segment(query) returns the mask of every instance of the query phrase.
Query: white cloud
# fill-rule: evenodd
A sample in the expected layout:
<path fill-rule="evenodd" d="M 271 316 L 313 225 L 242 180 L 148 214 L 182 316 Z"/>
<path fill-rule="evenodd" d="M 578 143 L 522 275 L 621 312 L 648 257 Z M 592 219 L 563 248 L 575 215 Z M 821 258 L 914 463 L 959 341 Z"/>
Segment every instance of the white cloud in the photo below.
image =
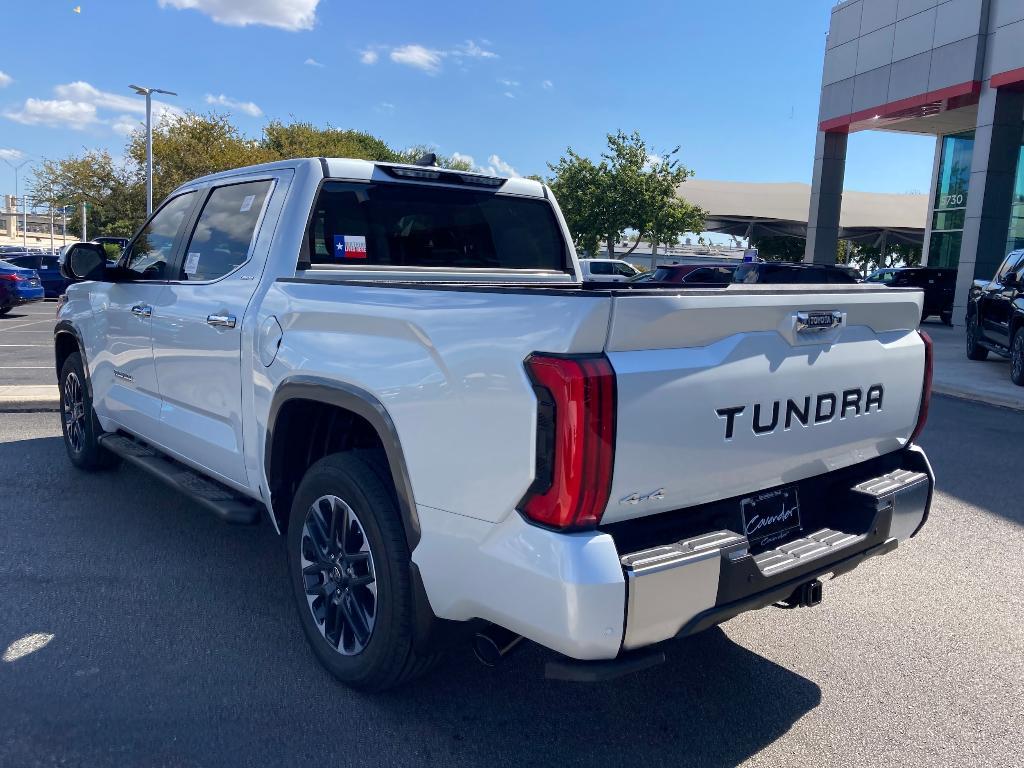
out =
<path fill-rule="evenodd" d="M 510 88 L 517 87 L 521 84 L 517 81 L 509 79 L 499 79 L 498 82 L 503 85 Z"/>
<path fill-rule="evenodd" d="M 496 154 L 491 154 L 488 159 L 489 165 L 480 169 L 482 172 L 497 175 L 513 177 L 517 177 L 521 175 L 510 164 L 503 160 Z"/>
<path fill-rule="evenodd" d="M 19 150 L 11 148 L 0 148 L 0 159 L 14 162 L 20 160 L 25 157 L 24 153 Z"/>
<path fill-rule="evenodd" d="M 554 85 L 552 81 L 548 79 L 546 79 L 541 82 L 542 89 L 549 90 L 553 89 Z"/>
<path fill-rule="evenodd" d="M 457 57 L 482 58 L 498 58 L 497 54 L 482 47 L 472 40 L 467 40 L 449 53 Z"/>
<path fill-rule="evenodd" d="M 6 110 L 2 116 L 25 125 L 63 126 L 75 130 L 80 130 L 98 121 L 96 107 L 92 104 L 64 99 L 49 100 L 45 99 L 28 98 L 20 109 Z"/>
<path fill-rule="evenodd" d="M 127 135 L 137 128 L 142 126 L 143 124 L 138 118 L 131 115 L 123 115 L 114 118 L 111 122 L 111 128 L 117 133 L 121 135 Z"/>
<path fill-rule="evenodd" d="M 499 58 L 497 54 L 481 46 L 473 40 L 468 40 L 463 43 L 447 50 L 429 48 L 416 43 L 390 48 L 388 55 L 393 62 L 413 67 L 432 75 L 439 73 L 446 58 L 456 59 L 461 63 L 470 58 L 481 59 Z M 361 61 L 365 64 L 377 63 L 378 53 L 373 49 L 365 49 L 361 54 Z"/>
<path fill-rule="evenodd" d="M 101 90 L 84 81 L 77 81 L 58 85 L 53 88 L 55 99 L 28 98 L 20 108 L 9 109 L 2 113 L 4 117 L 24 124 L 69 127 L 77 131 L 94 124 L 108 124 L 117 132 L 122 134 L 131 131 L 128 127 L 132 115 L 141 116 L 145 114 L 145 99 L 135 95 L 124 95 Z M 155 99 L 152 103 L 155 118 L 158 120 L 166 115 L 182 115 L 181 109 Z M 121 113 L 113 118 L 101 116 L 101 110 Z"/>
<path fill-rule="evenodd" d="M 13 82 L 13 78 L 4 72 L 0 70 L 0 88 L 3 88 L 9 85 Z"/>
<path fill-rule="evenodd" d="M 246 102 L 237 100 L 222 94 L 215 96 L 211 94 L 206 94 L 205 101 L 208 105 L 221 106 L 244 113 L 252 117 L 260 117 L 263 113 L 261 108 L 253 102 Z"/>
<path fill-rule="evenodd" d="M 325 65 L 315 59 L 311 57 L 305 60 L 304 63 L 307 66 L 315 67 L 319 68 L 323 68 Z"/>
<path fill-rule="evenodd" d="M 386 114 L 391 114 L 395 111 L 395 106 L 393 103 L 384 101 L 379 103 L 376 108 L 378 112 Z"/>
<path fill-rule="evenodd" d="M 215 22 L 230 26 L 264 25 L 291 31 L 312 29 L 316 20 L 316 10 L 320 0 L 159 0 L 160 6 L 178 9 L 194 9 L 211 17 Z"/>
<path fill-rule="evenodd" d="M 135 95 L 125 95 L 102 91 L 83 81 L 78 81 L 55 86 L 54 93 L 58 98 L 72 101 L 90 103 L 97 107 L 108 108 L 114 110 L 144 114 L 145 110 L 145 99 Z"/>
<path fill-rule="evenodd" d="M 515 99 L 515 94 L 509 91 L 505 91 L 503 94 L 506 98 L 513 99 Z"/>
<path fill-rule="evenodd" d="M 417 44 L 409 44 L 392 50 L 389 55 L 390 59 L 394 62 L 416 68 L 433 75 L 440 71 L 442 59 L 446 53 L 440 51 L 432 50 Z"/>
<path fill-rule="evenodd" d="M 491 154 L 488 158 L 488 165 L 481 166 L 477 164 L 474 157 L 470 155 L 457 152 L 452 152 L 451 159 L 458 161 L 463 161 L 469 164 L 473 171 L 494 176 L 517 177 L 521 175 L 508 163 L 500 158 L 497 154 Z"/>
<path fill-rule="evenodd" d="M 378 52 L 372 49 L 364 49 L 360 54 L 360 62 L 366 65 L 372 65 L 376 63 L 379 57 Z"/>

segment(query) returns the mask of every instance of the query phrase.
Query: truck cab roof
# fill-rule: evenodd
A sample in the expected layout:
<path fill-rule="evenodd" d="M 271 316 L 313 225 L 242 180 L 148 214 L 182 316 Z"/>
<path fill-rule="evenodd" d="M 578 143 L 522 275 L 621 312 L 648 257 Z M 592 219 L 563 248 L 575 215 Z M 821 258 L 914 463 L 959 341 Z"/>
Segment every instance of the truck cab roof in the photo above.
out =
<path fill-rule="evenodd" d="M 463 171 L 437 167 L 346 158 L 333 158 L 315 157 L 291 159 L 261 164 L 210 174 L 188 182 L 182 188 L 254 173 L 278 171 L 283 169 L 302 170 L 326 178 L 366 181 L 386 181 L 428 183 L 436 183 L 450 185 L 469 185 L 476 189 L 492 189 L 503 193 L 542 198 L 547 196 L 546 187 L 537 181 L 520 177 L 507 177 L 494 176 L 473 171 Z"/>

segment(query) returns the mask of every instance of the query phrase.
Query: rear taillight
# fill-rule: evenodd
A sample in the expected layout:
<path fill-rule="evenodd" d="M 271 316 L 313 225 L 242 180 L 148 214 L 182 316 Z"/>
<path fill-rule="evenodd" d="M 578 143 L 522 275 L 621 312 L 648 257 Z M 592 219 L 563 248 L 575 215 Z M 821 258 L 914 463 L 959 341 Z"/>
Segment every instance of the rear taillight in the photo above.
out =
<path fill-rule="evenodd" d="M 13 282 L 20 282 L 23 278 L 16 274 L 10 273 L 6 273 L 4 274 L 0 274 L 0 280 L 8 281 Z"/>
<path fill-rule="evenodd" d="M 933 365 L 933 343 L 928 333 L 918 330 L 924 344 L 925 357 L 924 364 L 924 376 L 921 400 L 917 423 L 909 441 L 915 442 L 923 430 L 927 421 L 932 391 Z"/>
<path fill-rule="evenodd" d="M 615 376 L 609 361 L 604 355 L 560 356 L 533 354 L 526 359 L 525 366 L 538 398 L 537 446 L 535 479 L 519 506 L 525 516 L 538 524 L 559 529 L 591 528 L 597 525 L 608 501 L 611 485 L 614 454 L 615 420 Z"/>

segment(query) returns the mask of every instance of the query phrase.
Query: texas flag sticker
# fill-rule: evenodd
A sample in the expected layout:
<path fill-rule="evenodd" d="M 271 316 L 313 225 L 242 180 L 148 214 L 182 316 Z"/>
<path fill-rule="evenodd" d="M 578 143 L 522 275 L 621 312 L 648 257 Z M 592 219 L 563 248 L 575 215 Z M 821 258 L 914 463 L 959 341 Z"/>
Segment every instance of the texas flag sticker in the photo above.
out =
<path fill-rule="evenodd" d="M 367 259 L 366 236 L 334 235 L 334 255 L 336 259 Z"/>

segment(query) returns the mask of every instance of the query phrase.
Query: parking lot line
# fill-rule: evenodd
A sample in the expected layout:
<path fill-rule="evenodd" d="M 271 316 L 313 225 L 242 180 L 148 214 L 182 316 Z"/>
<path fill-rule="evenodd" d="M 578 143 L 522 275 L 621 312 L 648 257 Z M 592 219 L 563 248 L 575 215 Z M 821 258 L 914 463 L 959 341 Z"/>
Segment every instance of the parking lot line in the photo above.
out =
<path fill-rule="evenodd" d="M 53 345 L 43 344 L 0 344 L 0 347 L 5 348 L 11 348 L 16 347 L 20 348 L 24 347 L 43 348 L 48 348 Z"/>
<path fill-rule="evenodd" d="M 53 323 L 49 318 L 44 320 L 38 320 L 13 326 L 0 326 L 0 331 L 11 331 L 16 329 L 21 328 L 27 327 L 33 325 L 47 323 Z"/>

